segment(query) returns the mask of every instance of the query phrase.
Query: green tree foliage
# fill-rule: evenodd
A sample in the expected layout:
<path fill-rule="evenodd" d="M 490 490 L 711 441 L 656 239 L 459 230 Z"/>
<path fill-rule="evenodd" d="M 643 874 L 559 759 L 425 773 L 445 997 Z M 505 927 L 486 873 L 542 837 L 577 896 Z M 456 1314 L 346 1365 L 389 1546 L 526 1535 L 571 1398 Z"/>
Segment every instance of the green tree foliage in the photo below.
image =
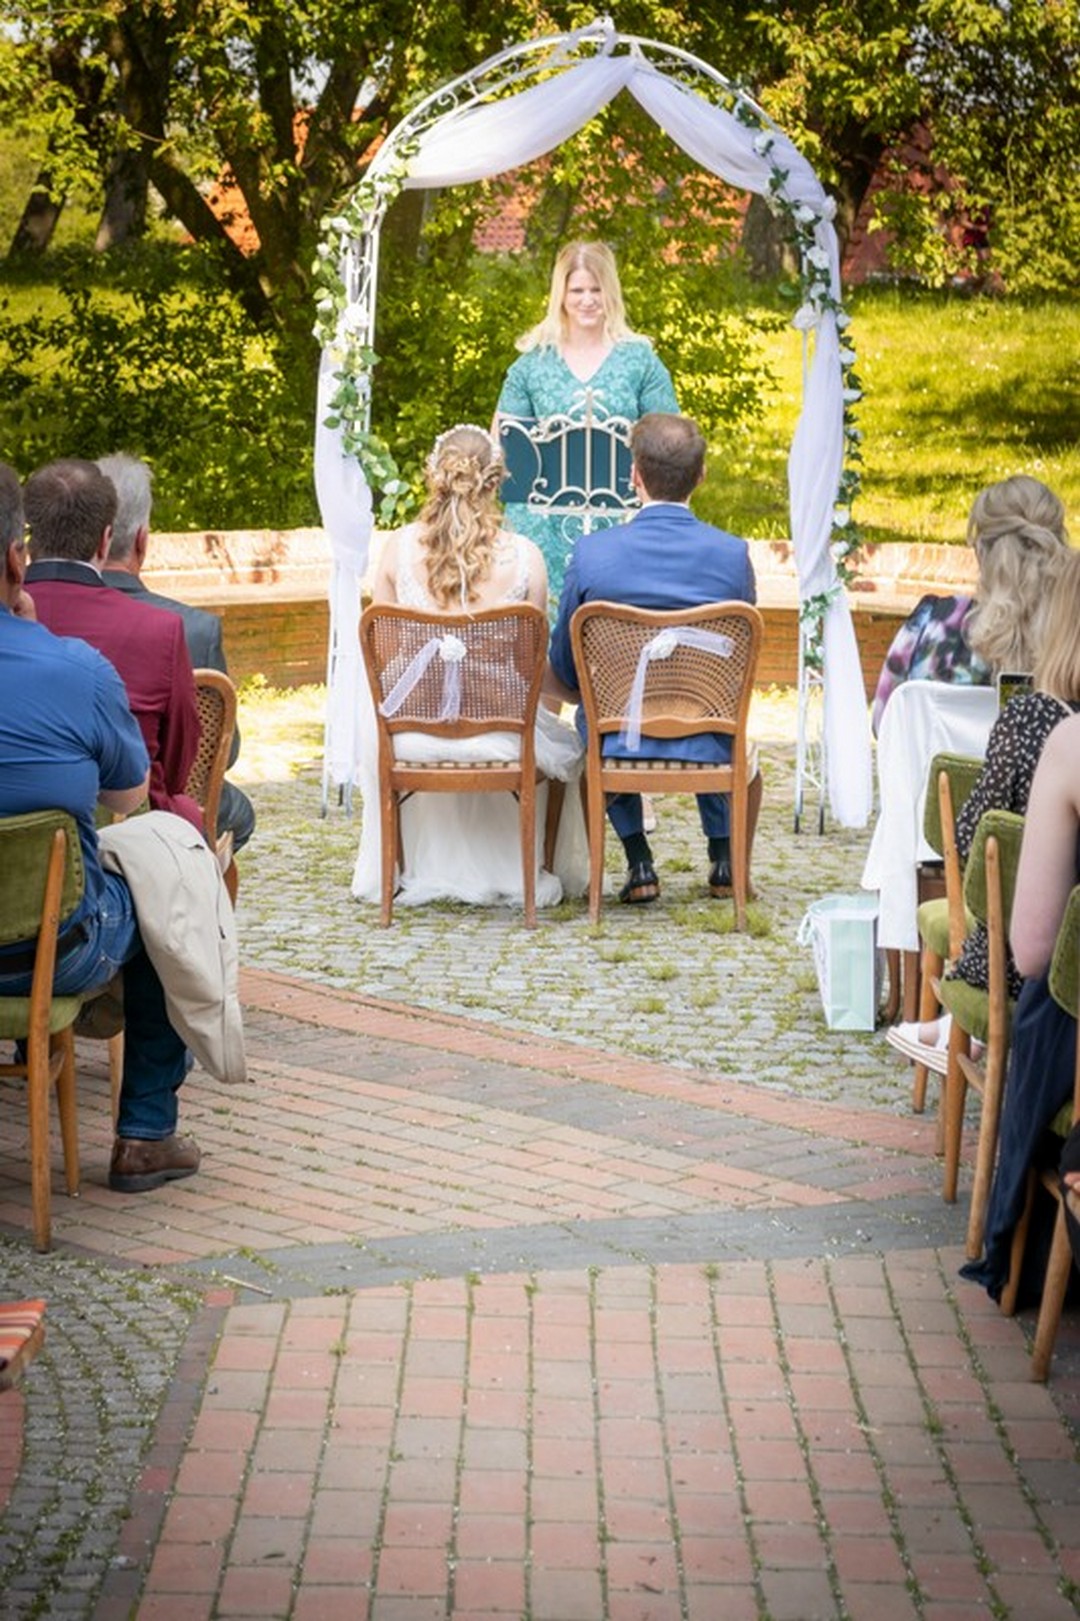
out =
<path fill-rule="evenodd" d="M 95 457 L 123 449 L 149 458 L 155 470 L 155 523 L 162 529 L 296 527 L 316 520 L 311 485 L 311 416 L 291 386 L 287 347 L 279 333 L 259 331 L 203 251 L 149 245 L 125 256 L 107 277 L 88 281 L 86 253 L 65 255 L 58 293 L 48 312 L 0 322 L 0 411 L 5 455 L 25 477 L 37 465 L 60 455 Z"/>
<path fill-rule="evenodd" d="M 94 280 L 82 262 L 59 313 L 8 340 L 4 438 L 21 464 L 83 444 L 96 452 L 123 443 L 158 459 L 159 495 L 182 520 L 185 470 L 205 465 L 200 521 L 282 522 L 311 517 L 310 438 L 315 376 L 311 270 L 321 218 L 355 185 L 372 150 L 416 100 L 510 42 L 549 36 L 593 20 L 593 5 L 446 0 L 436 9 L 393 0 L 72 0 L 0 0 L 0 118 L 33 156 L 34 190 L 20 227 L 22 248 L 41 254 L 67 195 L 92 193 L 101 211 L 97 246 L 118 249 L 101 312 L 78 291 Z M 618 0 L 611 8 L 618 29 L 689 50 L 747 87 L 795 140 L 838 198 L 840 231 L 848 230 L 884 153 L 921 120 L 951 178 L 948 192 L 882 193 L 881 215 L 896 230 L 899 261 L 933 283 L 949 279 L 958 262 L 941 229 L 941 207 L 990 217 L 993 260 L 1007 291 L 1075 285 L 1080 273 L 1076 0 L 770 0 L 697 6 L 686 0 Z M 397 204 L 384 232 L 377 327 L 376 424 L 414 483 L 432 435 L 454 417 L 487 419 L 516 336 L 537 317 L 556 248 L 572 235 L 602 235 L 618 252 L 632 323 L 651 336 L 676 377 L 683 403 L 720 439 L 738 439 L 768 390 L 757 341 L 769 319 L 753 314 L 733 256 L 738 234 L 759 233 L 761 207 L 743 221 L 624 97 L 523 180 L 539 197 L 523 253 L 512 261 L 476 256 L 472 231 L 500 189 L 480 186 Z M 157 206 L 201 249 L 161 259 L 130 248 Z M 255 233 L 244 252 L 209 199 L 224 179 Z"/>

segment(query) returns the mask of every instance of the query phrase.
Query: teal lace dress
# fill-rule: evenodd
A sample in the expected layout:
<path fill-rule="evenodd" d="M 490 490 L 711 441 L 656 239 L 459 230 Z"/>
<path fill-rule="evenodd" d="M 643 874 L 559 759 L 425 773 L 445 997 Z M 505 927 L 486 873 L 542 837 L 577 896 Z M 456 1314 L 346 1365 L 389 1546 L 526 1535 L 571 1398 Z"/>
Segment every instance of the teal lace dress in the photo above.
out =
<path fill-rule="evenodd" d="M 548 346 L 527 351 L 510 366 L 496 406 L 500 415 L 542 419 L 556 415 L 585 416 L 587 391 L 602 414 L 626 417 L 632 422 L 649 411 L 677 412 L 679 408 L 669 372 L 645 338 L 630 338 L 617 343 L 591 378 L 584 382 L 575 377 L 556 348 Z M 584 523 L 576 517 L 552 517 L 512 502 L 505 509 L 506 526 L 534 540 L 545 556 L 549 585 L 549 614 L 555 618 L 567 563 Z M 613 514 L 610 519 L 594 518 L 593 528 L 621 521 L 621 515 Z"/>

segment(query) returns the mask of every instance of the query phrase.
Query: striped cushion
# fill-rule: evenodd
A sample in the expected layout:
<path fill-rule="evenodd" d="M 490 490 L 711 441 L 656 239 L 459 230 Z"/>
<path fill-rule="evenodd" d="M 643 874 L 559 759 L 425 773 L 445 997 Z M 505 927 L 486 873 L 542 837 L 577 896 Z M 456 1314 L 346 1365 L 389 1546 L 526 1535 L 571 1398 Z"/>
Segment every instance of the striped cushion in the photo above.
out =
<path fill-rule="evenodd" d="M 42 1298 L 20 1302 L 0 1303 L 0 1389 L 6 1388 L 15 1382 L 25 1366 L 36 1354 L 44 1340 L 44 1316 L 46 1304 Z"/>

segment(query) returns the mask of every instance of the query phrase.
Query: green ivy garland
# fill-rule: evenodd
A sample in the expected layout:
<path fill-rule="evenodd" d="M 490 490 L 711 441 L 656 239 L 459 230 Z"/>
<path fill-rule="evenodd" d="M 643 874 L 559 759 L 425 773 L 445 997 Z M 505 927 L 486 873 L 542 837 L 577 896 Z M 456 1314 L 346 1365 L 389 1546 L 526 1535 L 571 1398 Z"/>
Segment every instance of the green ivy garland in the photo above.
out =
<path fill-rule="evenodd" d="M 786 190 L 788 173 L 774 156 L 776 137 L 753 107 L 740 100 L 735 111 L 741 122 L 755 129 L 754 149 L 771 164 L 767 200 L 774 212 L 784 217 L 800 254 L 802 303 L 792 322 L 803 332 L 814 328 L 825 310 L 833 312 L 840 337 L 839 358 L 842 370 L 844 455 L 833 512 L 831 552 L 838 579 L 830 588 L 802 601 L 800 611 L 804 656 L 807 667 L 819 673 L 824 666 L 823 626 L 828 607 L 855 578 L 862 536 L 852 516 L 852 506 L 861 488 L 862 434 L 855 421 L 854 408 L 863 395 L 855 367 L 857 357 L 847 330 L 851 318 L 840 300 L 832 293 L 828 254 L 816 241 L 815 230 L 822 219 L 831 219 L 836 206 L 827 198 L 825 210 L 791 199 Z"/>
<path fill-rule="evenodd" d="M 313 334 L 333 361 L 336 387 L 330 399 L 324 426 L 340 430 L 344 453 L 355 456 L 372 491 L 381 494 L 376 513 L 381 524 L 391 526 L 404 514 L 410 486 L 403 478 L 388 444 L 368 427 L 372 376 L 379 357 L 360 337 L 357 306 L 349 306 L 341 268 L 353 243 L 371 231 L 403 188 L 416 142 L 402 142 L 388 165 L 376 175 L 361 180 L 338 211 L 323 220 L 313 268 L 316 319 Z"/>

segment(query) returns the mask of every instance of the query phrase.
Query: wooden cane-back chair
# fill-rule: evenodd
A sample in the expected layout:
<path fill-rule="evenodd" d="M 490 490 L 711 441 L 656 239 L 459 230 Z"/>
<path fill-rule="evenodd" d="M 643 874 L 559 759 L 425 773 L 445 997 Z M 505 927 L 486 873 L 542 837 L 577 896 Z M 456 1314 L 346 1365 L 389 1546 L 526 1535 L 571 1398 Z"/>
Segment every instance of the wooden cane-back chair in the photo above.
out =
<path fill-rule="evenodd" d="M 199 668 L 194 671 L 197 702 L 201 726 L 198 752 L 188 776 L 186 791 L 203 809 L 207 842 L 215 849 L 228 892 L 234 904 L 238 888 L 238 873 L 234 857 L 231 833 L 218 834 L 217 825 L 220 798 L 236 723 L 237 703 L 235 687 L 227 674 L 211 668 Z"/>
<path fill-rule="evenodd" d="M 467 614 L 429 614 L 398 605 L 379 604 L 365 609 L 360 622 L 361 647 L 375 708 L 378 735 L 381 850 L 381 925 L 391 925 L 396 868 L 405 864 L 401 847 L 400 804 L 411 792 L 511 792 L 518 799 L 525 922 L 530 929 L 536 925 L 536 793 L 535 722 L 546 658 L 548 630 L 545 614 L 531 604 L 514 604 Z M 453 741 L 489 733 L 511 733 L 521 740 L 516 759 L 466 763 L 454 760 Z M 414 763 L 397 757 L 394 741 L 401 733 L 424 733 L 448 743 L 446 759 Z M 393 714 L 383 712 L 396 687 L 398 692 Z"/>
<path fill-rule="evenodd" d="M 966 1247 L 967 1255 L 974 1260 L 981 1253 L 985 1213 L 993 1174 L 1008 1053 L 1013 1005 L 1008 993 L 1007 943 L 1024 820 L 1019 814 L 994 809 L 981 817 L 965 871 L 964 900 L 972 918 L 986 925 L 988 941 L 988 987 L 984 992 L 957 978 L 941 980 L 941 1002 L 953 1016 L 944 1089 L 945 1145 L 944 1196 L 949 1203 L 956 1200 L 964 1109 L 969 1086 L 981 1095 L 982 1103 Z M 971 1041 L 983 1043 L 983 1055 L 977 1060 L 971 1056 Z"/>
<path fill-rule="evenodd" d="M 229 676 L 213 668 L 200 667 L 193 671 L 200 724 L 199 746 L 185 785 L 185 793 L 203 809 L 205 838 L 215 851 L 227 892 L 234 906 L 238 889 L 238 869 L 234 858 L 232 832 L 217 833 L 217 822 L 221 793 L 236 724 L 237 701 L 235 688 Z M 122 1029 L 108 1034 L 111 1102 L 114 1122 L 117 1117 L 122 1079 L 124 1044 Z M 122 995 L 122 975 L 108 989 L 116 996 Z"/>
<path fill-rule="evenodd" d="M 1030 1169 L 1025 1208 L 1015 1232 L 1011 1249 L 1009 1277 L 1001 1297 L 1002 1311 L 1009 1315 L 1015 1311 L 1020 1279 L 1037 1190 L 1040 1182 L 1058 1202 L 1053 1239 L 1046 1268 L 1032 1354 L 1032 1378 L 1043 1383 L 1048 1377 L 1072 1266 L 1072 1254 L 1066 1222 L 1060 1177 L 1057 1168 L 1060 1151 L 1047 1164 Z M 1056 939 L 1049 975 L 1049 987 L 1054 1000 L 1068 1013 L 1077 1017 L 1080 1000 L 1080 885 L 1072 889 Z M 1063 1142 L 1080 1116 L 1080 1045 L 1078 1041 L 1073 1096 L 1049 1126 L 1049 1133 Z"/>
<path fill-rule="evenodd" d="M 571 641 L 587 726 L 586 782 L 590 873 L 589 912 L 594 923 L 600 912 L 605 828 L 605 793 L 722 793 L 731 795 L 731 841 L 733 892 L 737 929 L 744 929 L 749 878 L 750 785 L 757 775 L 756 758 L 747 741 L 747 720 L 763 624 L 756 607 L 737 601 L 709 604 L 685 610 L 654 611 L 597 600 L 578 607 L 571 622 Z M 649 739 L 681 739 L 704 732 L 731 737 L 731 760 L 729 764 L 649 757 Z M 643 655 L 646 661 L 640 720 L 640 758 L 619 758 L 603 755 L 603 738 L 626 731 L 636 673 Z M 728 637 L 733 645 L 728 655 L 677 642 L 661 657 L 644 653 L 667 629 L 677 634 L 684 626 Z"/>
<path fill-rule="evenodd" d="M 72 817 L 58 809 L 0 818 L 0 945 L 33 941 L 32 983 L 28 996 L 0 995 L 0 1039 L 25 1042 L 25 1056 L 0 1065 L 0 1075 L 26 1081 L 33 1237 L 37 1250 L 48 1251 L 51 1241 L 51 1190 L 49 1136 L 49 1093 L 56 1089 L 63 1150 L 66 1187 L 70 1196 L 78 1194 L 79 1182 L 73 1027 L 83 999 L 79 996 L 54 996 L 52 988 L 62 921 L 71 917 L 83 894 L 84 872 L 77 828 Z"/>

